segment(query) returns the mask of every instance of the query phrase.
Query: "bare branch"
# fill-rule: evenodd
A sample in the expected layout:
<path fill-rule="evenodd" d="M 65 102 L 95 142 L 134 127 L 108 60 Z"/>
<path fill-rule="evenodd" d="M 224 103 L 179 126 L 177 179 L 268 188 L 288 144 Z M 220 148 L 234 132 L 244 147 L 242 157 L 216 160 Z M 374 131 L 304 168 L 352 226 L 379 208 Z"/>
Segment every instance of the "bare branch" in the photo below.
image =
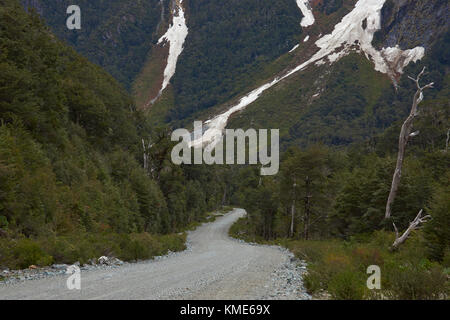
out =
<path fill-rule="evenodd" d="M 414 78 L 410 76 L 408 78 L 412 80 L 416 83 L 417 88 L 420 89 L 420 85 L 419 83 L 420 79 L 423 75 L 425 72 L 426 68 L 425 66 L 416 78 Z"/>
<path fill-rule="evenodd" d="M 394 231 L 395 229 L 396 239 L 400 238 L 399 237 L 399 233 L 398 229 L 395 224 L 396 223 L 393 223 Z"/>
<path fill-rule="evenodd" d="M 432 88 L 434 84 L 434 83 L 427 84 L 426 86 L 422 87 L 420 85 L 420 79 L 425 73 L 426 67 L 423 68 L 423 69 L 416 78 L 414 78 L 410 76 L 408 76 L 409 79 L 415 82 L 418 90 L 421 91 L 422 91 L 428 88 Z"/>
<path fill-rule="evenodd" d="M 394 222 L 394 227 L 396 235 L 396 238 L 392 246 L 395 250 L 398 246 L 405 242 L 407 238 L 408 238 L 412 231 L 419 229 L 422 225 L 431 219 L 431 218 L 430 214 L 423 217 L 422 218 L 423 210 L 420 210 L 420 211 L 416 217 L 410 224 L 406 231 L 400 236 L 397 228 Z"/>
<path fill-rule="evenodd" d="M 426 85 L 425 86 L 420 88 L 421 92 L 422 91 L 426 89 L 435 87 L 434 86 L 434 82 L 433 82 L 431 83 L 430 83 Z"/>

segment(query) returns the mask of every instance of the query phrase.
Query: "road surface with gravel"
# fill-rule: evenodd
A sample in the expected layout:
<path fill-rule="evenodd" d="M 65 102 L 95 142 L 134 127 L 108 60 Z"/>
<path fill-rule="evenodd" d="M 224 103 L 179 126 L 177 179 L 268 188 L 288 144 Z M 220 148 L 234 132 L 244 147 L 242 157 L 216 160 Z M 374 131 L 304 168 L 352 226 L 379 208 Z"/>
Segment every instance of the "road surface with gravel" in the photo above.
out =
<path fill-rule="evenodd" d="M 245 215 L 245 210 L 236 209 L 218 218 L 214 222 L 203 225 L 188 235 L 188 250 L 167 256 L 160 259 L 123 265 L 115 268 L 81 271 L 81 290 L 69 290 L 66 283 L 69 276 L 62 275 L 36 280 L 32 280 L 0 286 L 0 299 L 194 299 L 218 299 L 222 300 L 237 299 L 310 299 L 303 289 L 301 276 L 306 267 L 293 258 L 292 254 L 283 249 L 276 247 L 252 245 L 230 238 L 227 233 L 231 225 L 239 218 Z"/>

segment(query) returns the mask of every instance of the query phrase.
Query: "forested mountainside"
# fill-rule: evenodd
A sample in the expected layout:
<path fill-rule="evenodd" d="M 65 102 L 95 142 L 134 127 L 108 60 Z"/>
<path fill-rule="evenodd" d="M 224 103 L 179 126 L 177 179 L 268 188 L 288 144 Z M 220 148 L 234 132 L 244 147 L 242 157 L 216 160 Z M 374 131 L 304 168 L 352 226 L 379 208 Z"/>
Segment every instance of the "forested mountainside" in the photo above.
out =
<path fill-rule="evenodd" d="M 53 261 L 69 263 L 110 253 L 125 259 L 143 258 L 166 251 L 184 247 L 183 235 L 173 235 L 162 239 L 160 235 L 182 231 L 187 225 L 204 218 L 207 210 L 213 210 L 222 204 L 224 179 L 218 179 L 221 173 L 210 168 L 181 169 L 170 162 L 171 141 L 166 129 L 149 128 L 143 114 L 137 111 L 129 94 L 107 73 L 56 39 L 36 14 L 27 14 L 17 0 L 0 0 L 0 246 L 0 266 L 27 267 L 31 264 L 44 265 Z M 148 171 L 143 168 L 142 139 L 154 146 L 147 153 Z"/>
<path fill-rule="evenodd" d="M 382 48 L 394 48 L 393 58 L 387 54 L 381 53 L 393 70 L 382 73 L 376 70 L 378 64 L 371 61 L 371 53 L 354 52 L 335 61 L 322 64 L 310 64 L 301 71 L 293 74 L 260 95 L 258 99 L 240 112 L 231 116 L 228 128 L 250 127 L 268 127 L 281 128 L 283 145 L 306 145 L 317 142 L 323 142 L 330 145 L 345 145 L 373 138 L 407 115 L 411 101 L 411 93 L 415 85 L 406 76 L 419 73 L 423 66 L 427 67 L 428 73 L 424 81 L 435 81 L 435 88 L 428 93 L 427 104 L 438 105 L 445 111 L 448 107 L 448 57 L 449 44 L 448 23 L 449 7 L 447 2 L 435 1 L 402 1 L 401 6 L 391 1 L 386 1 L 381 10 L 381 28 L 374 33 L 373 45 L 383 52 Z M 396 58 L 396 46 L 402 50 L 417 48 L 424 48 L 424 57 L 414 62 L 410 61 L 400 73 L 397 69 L 404 59 L 400 55 Z M 316 45 L 310 38 L 306 43 L 302 43 L 291 55 L 296 54 L 293 61 L 305 62 Z M 315 28 L 320 28 L 320 19 L 317 24 L 310 27 L 307 32 L 313 36 Z M 342 34 L 337 32 L 330 37 L 330 43 Z M 369 8 L 369 2 L 361 1 L 361 8 Z M 226 110 L 230 108 L 230 104 L 224 104 L 218 110 Z M 417 14 L 421 11 L 434 11 L 431 15 Z M 324 45 L 326 35 L 319 43 Z M 269 83 L 273 79 L 269 78 L 265 83 Z"/>
<path fill-rule="evenodd" d="M 222 1 L 192 0 L 188 2 L 189 13 L 188 20 L 189 34 L 186 40 L 185 49 L 179 60 L 179 66 L 173 79 L 174 95 L 174 107 L 170 111 L 169 120 L 184 119 L 197 112 L 223 103 L 240 93 L 248 87 L 248 83 L 255 82 L 254 74 L 270 62 L 287 52 L 297 43 L 301 36 L 302 31 L 300 25 L 302 14 L 294 1 L 268 1 L 240 0 Z"/>
<path fill-rule="evenodd" d="M 296 145 L 306 146 L 312 143 L 322 142 L 329 145 L 344 146 L 357 142 L 367 141 L 380 135 L 393 125 L 397 125 L 409 112 L 415 84 L 405 76 L 419 74 L 424 65 L 428 71 L 424 81 L 435 81 L 435 89 L 428 91 L 424 109 L 437 108 L 444 114 L 448 108 L 448 86 L 449 80 L 448 71 L 449 33 L 428 50 L 428 54 L 419 62 L 406 68 L 396 88 L 386 76 L 375 71 L 371 62 L 364 57 L 354 53 L 329 66 L 319 66 L 308 69 L 289 78 L 282 84 L 267 92 L 242 112 L 232 117 L 228 126 L 232 128 L 252 127 L 271 128 L 281 128 L 281 137 L 283 146 Z M 441 134 L 445 137 L 448 118 L 443 117 L 444 122 Z"/>
<path fill-rule="evenodd" d="M 173 78 L 174 102 L 163 121 L 172 121 L 182 119 L 199 110 L 203 110 L 223 102 L 241 92 L 248 87 L 248 81 L 255 81 L 251 76 L 269 62 L 290 50 L 298 40 L 301 34 L 300 21 L 303 15 L 293 0 L 284 0 L 273 2 L 248 0 L 242 1 L 222 1 L 186 0 L 181 4 L 186 10 L 188 33 L 183 52 L 179 58 L 177 72 Z M 69 1 L 22 0 L 27 8 L 34 8 L 46 21 L 57 36 L 74 46 L 77 51 L 87 57 L 91 61 L 103 67 L 129 89 L 135 80 L 139 82 L 134 87 L 136 96 L 144 96 L 139 106 L 147 105 L 155 86 L 160 87 L 168 52 L 161 54 L 162 44 L 157 44 L 158 40 L 171 25 L 177 2 L 172 0 L 132 1 L 82 1 L 76 4 L 82 8 L 82 28 L 78 31 L 68 30 L 65 25 L 67 7 L 73 3 Z"/>
<path fill-rule="evenodd" d="M 86 57 L 92 62 L 101 66 L 112 75 L 128 89 L 144 64 L 152 44 L 157 42 L 159 27 L 166 27 L 164 15 L 162 16 L 163 8 L 168 6 L 169 1 L 150 0 L 142 1 L 128 1 L 119 0 L 99 1 L 81 0 L 76 3 L 82 10 L 82 24 L 80 30 L 68 30 L 66 26 L 67 8 L 74 3 L 68 0 L 58 1 L 30 0 L 22 0 L 21 3 L 28 9 L 35 9 L 37 13 L 43 17 L 55 35 L 74 47 L 79 53 Z M 163 10 L 168 11 L 168 7 Z"/>

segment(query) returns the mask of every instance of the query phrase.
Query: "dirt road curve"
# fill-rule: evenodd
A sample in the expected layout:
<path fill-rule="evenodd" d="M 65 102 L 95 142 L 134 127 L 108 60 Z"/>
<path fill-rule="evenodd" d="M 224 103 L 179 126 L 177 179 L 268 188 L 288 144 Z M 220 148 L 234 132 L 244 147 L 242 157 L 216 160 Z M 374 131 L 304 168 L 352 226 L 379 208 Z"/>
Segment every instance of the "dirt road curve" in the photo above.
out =
<path fill-rule="evenodd" d="M 245 214 L 245 210 L 237 209 L 211 223 L 204 225 L 189 234 L 188 239 L 191 249 L 158 261 L 151 261 L 129 264 L 113 269 L 85 271 L 81 273 L 81 290 L 68 290 L 66 284 L 67 276 L 60 276 L 37 280 L 27 281 L 12 285 L 0 285 L 0 299 L 225 299 L 301 299 L 308 298 L 301 287 L 301 279 L 288 253 L 274 247 L 253 246 L 228 238 L 228 229 L 237 219 Z"/>

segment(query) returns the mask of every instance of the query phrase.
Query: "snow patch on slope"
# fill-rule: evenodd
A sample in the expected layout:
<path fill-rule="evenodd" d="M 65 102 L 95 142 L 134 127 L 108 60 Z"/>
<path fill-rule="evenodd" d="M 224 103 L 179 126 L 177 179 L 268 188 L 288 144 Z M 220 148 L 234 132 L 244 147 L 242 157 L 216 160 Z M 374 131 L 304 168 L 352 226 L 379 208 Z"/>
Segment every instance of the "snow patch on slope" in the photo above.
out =
<path fill-rule="evenodd" d="M 312 25 L 315 23 L 315 19 L 310 5 L 308 0 L 296 0 L 297 5 L 300 9 L 304 17 L 303 18 L 301 22 L 301 26 L 303 27 L 307 27 Z"/>
<path fill-rule="evenodd" d="M 199 147 L 208 142 L 210 146 L 214 146 L 216 142 L 220 141 L 222 133 L 225 128 L 229 118 L 232 114 L 244 108 L 258 99 L 261 94 L 265 91 L 273 86 L 281 80 L 277 78 L 271 82 L 264 85 L 254 90 L 247 95 L 242 98 L 239 103 L 231 108 L 227 111 L 206 122 L 207 126 L 207 130 L 204 132 L 202 137 L 191 142 L 190 147 Z"/>
<path fill-rule="evenodd" d="M 169 54 L 166 67 L 164 71 L 164 79 L 160 90 L 157 96 L 151 101 L 151 105 L 160 97 L 162 93 L 166 88 L 174 74 L 176 70 L 177 61 L 183 50 L 183 46 L 186 38 L 188 34 L 188 30 L 182 4 L 184 0 L 175 0 L 176 6 L 173 12 L 173 20 L 166 33 L 158 40 L 158 44 L 161 44 L 165 42 L 169 44 Z"/>
<path fill-rule="evenodd" d="M 411 61 L 415 62 L 423 58 L 425 54 L 425 49 L 422 47 L 416 47 L 412 49 L 405 50 L 401 50 L 398 46 L 395 47 L 383 48 L 380 53 L 385 62 L 390 66 L 391 70 L 388 69 L 380 72 L 389 73 L 390 71 L 394 72 L 398 74 L 402 74 L 404 69 Z"/>
<path fill-rule="evenodd" d="M 381 19 L 380 12 L 386 0 L 359 0 L 352 11 L 343 17 L 342 21 L 336 25 L 332 33 L 326 35 L 317 40 L 315 44 L 320 49 L 310 59 L 304 62 L 281 77 L 277 77 L 272 81 L 254 90 L 242 98 L 237 105 L 233 106 L 227 111 L 219 115 L 208 121 L 207 130 L 204 132 L 203 137 L 192 142 L 190 146 L 199 147 L 206 143 L 212 145 L 219 140 L 230 116 L 234 113 L 243 109 L 250 104 L 257 100 L 262 93 L 288 77 L 302 70 L 312 63 L 319 65 L 324 64 L 326 58 L 331 63 L 335 62 L 352 51 L 362 52 L 370 60 L 375 64 L 375 70 L 389 75 L 396 85 L 395 77 L 402 73 L 403 69 L 412 61 L 415 62 L 423 57 L 425 52 L 424 48 L 420 47 L 404 51 L 397 47 L 391 48 L 385 48 L 380 51 L 378 51 L 371 45 L 375 32 L 381 28 Z"/>
<path fill-rule="evenodd" d="M 295 45 L 289 52 L 290 53 L 296 50 L 299 46 L 299 44 Z"/>
<path fill-rule="evenodd" d="M 316 53 L 315 57 L 328 56 L 328 61 L 332 63 L 337 61 L 342 57 L 346 55 L 352 50 L 356 48 L 361 50 L 369 60 L 375 64 L 375 70 L 389 75 L 395 83 L 395 76 L 402 73 L 404 67 L 412 61 L 416 62 L 424 56 L 424 48 L 419 47 L 409 50 L 403 51 L 397 47 L 393 48 L 388 48 L 378 51 L 372 46 L 372 42 L 375 32 L 381 28 L 381 19 L 380 12 L 386 0 L 359 0 L 352 11 L 343 18 L 341 22 L 336 25 L 332 33 L 324 36 L 316 41 L 316 45 L 321 49 Z"/>

